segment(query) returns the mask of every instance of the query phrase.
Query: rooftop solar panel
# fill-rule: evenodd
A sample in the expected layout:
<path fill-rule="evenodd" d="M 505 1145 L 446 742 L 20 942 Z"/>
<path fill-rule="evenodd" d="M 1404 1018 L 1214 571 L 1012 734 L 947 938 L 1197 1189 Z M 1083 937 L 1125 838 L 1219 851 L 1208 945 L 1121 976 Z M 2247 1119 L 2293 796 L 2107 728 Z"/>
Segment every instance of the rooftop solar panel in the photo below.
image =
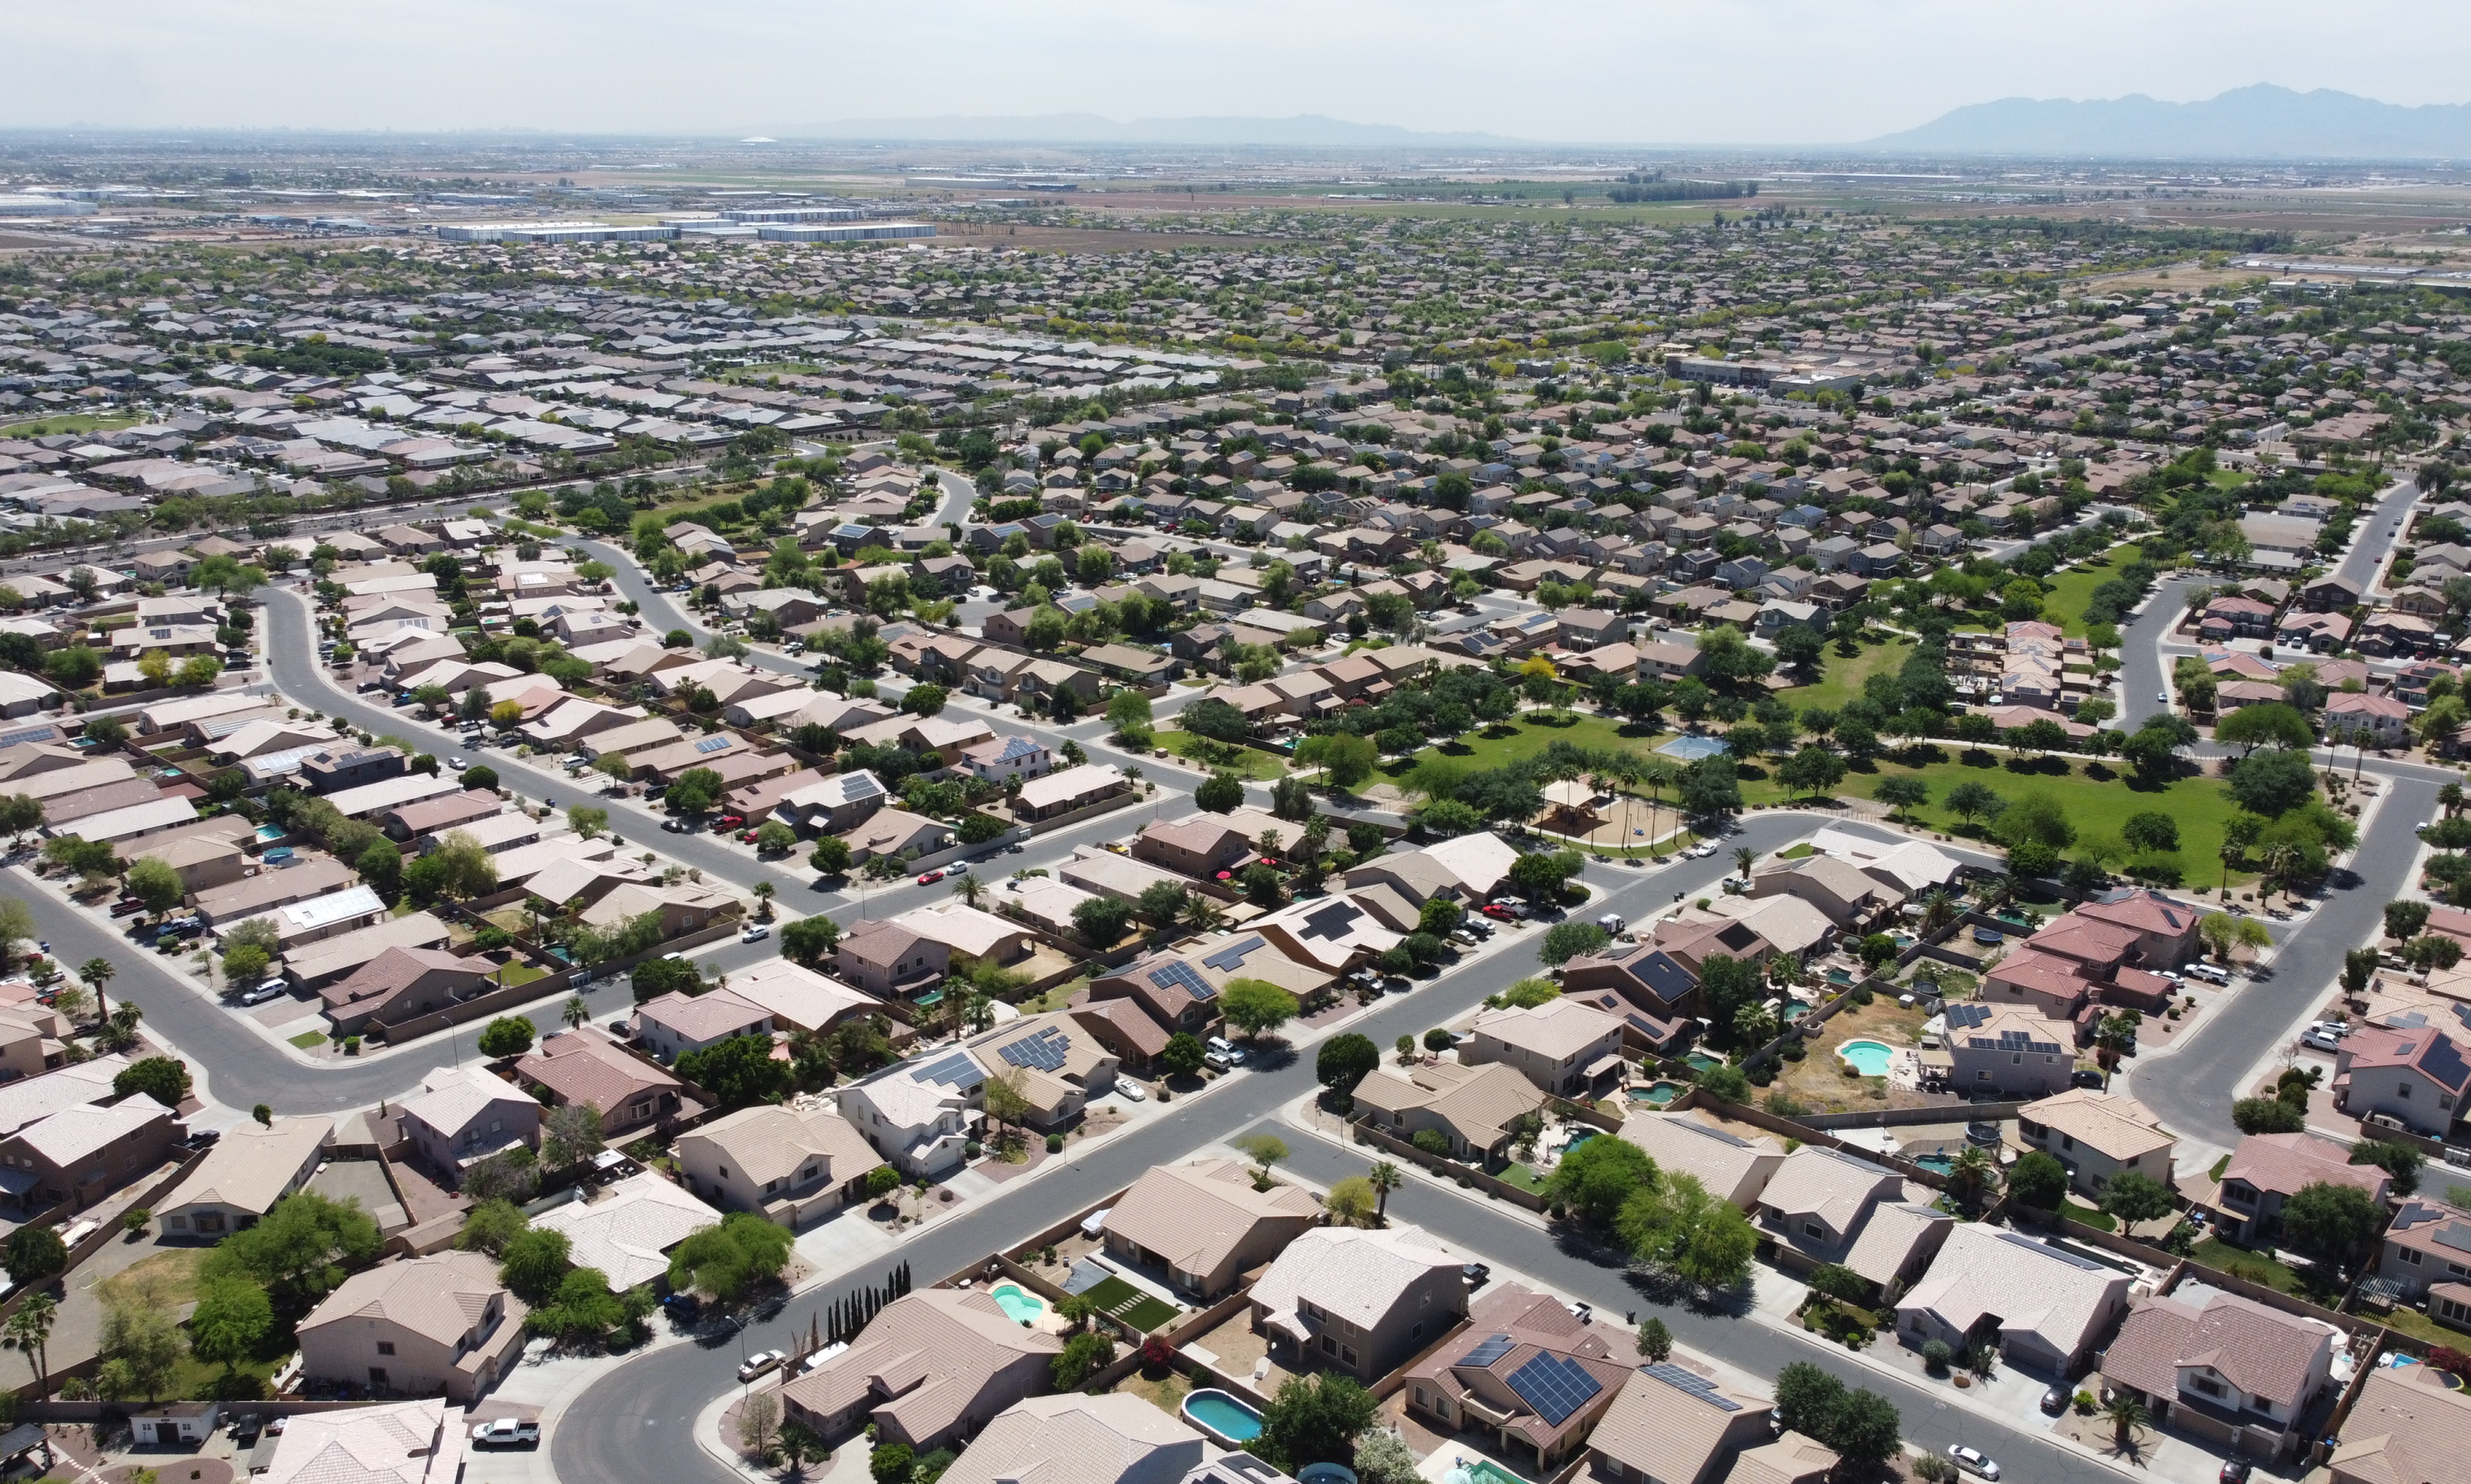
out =
<path fill-rule="evenodd" d="M 1172 960 L 1151 971 L 1148 976 L 1154 986 L 1161 988 L 1181 988 L 1197 1000 L 1213 999 L 1216 992 L 1203 977 L 1188 964 L 1179 960 Z"/>
<path fill-rule="evenodd" d="M 1265 939 L 1259 935 L 1253 935 L 1224 947 L 1201 961 L 1208 967 L 1230 973 L 1241 968 L 1247 955 L 1263 946 Z"/>
<path fill-rule="evenodd" d="M 965 1054 L 954 1052 L 914 1073 L 918 1081 L 945 1084 L 963 1091 L 982 1084 L 983 1074 L 976 1064 Z"/>
<path fill-rule="evenodd" d="M 2101 1272 L 2104 1265 L 2090 1259 L 2013 1232 L 1999 1233 L 2001 1239 L 2015 1245 L 2032 1249 L 2086 1272 Z"/>
<path fill-rule="evenodd" d="M 1576 1361 L 1567 1356 L 1546 1354 L 1538 1355 L 1507 1377 L 1507 1384 L 1549 1425 L 1558 1426 L 1602 1391 L 1602 1382 Z"/>
<path fill-rule="evenodd" d="M 726 748 L 731 744 L 732 739 L 725 737 L 711 737 L 695 742 L 694 750 L 700 754 L 706 754 Z"/>
<path fill-rule="evenodd" d="M 1515 1347 L 1515 1341 L 1508 1334 L 1494 1334 L 1485 1340 L 1461 1359 L 1461 1364 L 1482 1367 L 1492 1365 Z"/>
<path fill-rule="evenodd" d="M 1991 1012 L 1989 1005 L 1960 1003 L 1946 1006 L 1943 1012 L 1950 1029 L 1961 1029 L 1969 1028 L 1987 1022 Z"/>
<path fill-rule="evenodd" d="M 1071 1040 L 1058 1026 L 1049 1025 L 999 1048 L 997 1054 L 1011 1065 L 1047 1072 L 1058 1071 L 1066 1064 Z"/>
<path fill-rule="evenodd" d="M 1703 1402 L 1726 1411 L 1740 1411 L 1740 1404 L 1719 1393 L 1712 1379 L 1669 1362 L 1661 1362 L 1640 1368 L 1643 1374 L 1693 1395 Z"/>
<path fill-rule="evenodd" d="M 10 747 L 32 742 L 51 740 L 59 735 L 57 729 L 49 725 L 34 727 L 0 733 L 0 747 Z"/>

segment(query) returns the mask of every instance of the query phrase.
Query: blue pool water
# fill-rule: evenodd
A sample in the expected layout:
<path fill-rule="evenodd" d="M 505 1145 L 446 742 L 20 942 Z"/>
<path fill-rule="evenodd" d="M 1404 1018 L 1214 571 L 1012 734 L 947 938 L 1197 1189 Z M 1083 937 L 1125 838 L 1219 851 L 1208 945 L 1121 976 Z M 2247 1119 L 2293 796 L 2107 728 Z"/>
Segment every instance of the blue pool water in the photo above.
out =
<path fill-rule="evenodd" d="M 1660 754 L 1693 762 L 1727 751 L 1727 744 L 1723 739 L 1705 735 L 1686 735 L 1679 737 L 1655 750 Z"/>
<path fill-rule="evenodd" d="M 1573 1134 L 1563 1148 L 1565 1153 L 1576 1148 L 1589 1140 L 1595 1137 L 1597 1131 L 1590 1129 L 1584 1129 Z"/>
<path fill-rule="evenodd" d="M 1674 1100 L 1683 1091 L 1682 1085 L 1669 1080 L 1659 1080 L 1646 1087 L 1634 1087 L 1629 1090 L 1628 1096 L 1633 1102 L 1641 1102 L 1656 1106 L 1662 1106 Z"/>
<path fill-rule="evenodd" d="M 1891 1048 L 1885 1045 L 1874 1041 L 1857 1040 L 1845 1043 L 1837 1048 L 1838 1054 L 1863 1076 L 1885 1076 L 1891 1058 Z"/>
<path fill-rule="evenodd" d="M 1193 1392 L 1183 1401 L 1182 1409 L 1191 1420 L 1230 1442 L 1241 1445 L 1257 1440 L 1263 1429 L 1260 1414 L 1225 1392 L 1214 1389 L 1204 1389 Z"/>
<path fill-rule="evenodd" d="M 1014 1284 L 1007 1284 L 997 1286 L 990 1294 L 1009 1317 L 1018 1322 L 1028 1323 L 1035 1320 L 1046 1311 L 1046 1303 L 1036 1295 L 1029 1293 Z"/>
<path fill-rule="evenodd" d="M 1930 1154 L 1918 1157 L 1912 1162 L 1918 1167 L 1944 1175 L 1952 1170 L 1954 1163 L 1953 1157 L 1945 1154 Z"/>

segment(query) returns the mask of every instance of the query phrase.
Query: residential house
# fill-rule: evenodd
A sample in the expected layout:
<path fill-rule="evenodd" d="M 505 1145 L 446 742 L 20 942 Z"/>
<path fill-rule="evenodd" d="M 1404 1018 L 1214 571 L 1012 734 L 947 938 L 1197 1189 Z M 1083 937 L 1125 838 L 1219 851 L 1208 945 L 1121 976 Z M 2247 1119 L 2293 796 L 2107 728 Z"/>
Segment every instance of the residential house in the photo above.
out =
<path fill-rule="evenodd" d="M 1107 1251 L 1121 1260 L 1154 1266 L 1176 1287 L 1202 1303 L 1214 1301 L 1320 1223 L 1319 1206 L 1305 1190 L 1284 1183 L 1259 1190 L 1248 1167 L 1232 1160 L 1211 1159 L 1150 1168 L 1105 1213 L 1102 1227 Z"/>
<path fill-rule="evenodd" d="M 2445 1374 L 2429 1365 L 2371 1369 L 2361 1392 L 2344 1420 L 2340 1440 L 2327 1461 L 2331 1484 L 2399 1484 L 2449 1480 L 2461 1472 L 2461 1461 L 2471 1454 L 2471 1393 L 2450 1388 Z"/>
<path fill-rule="evenodd" d="M 477 1066 L 435 1069 L 423 1078 L 421 1090 L 399 1104 L 401 1133 L 413 1149 L 451 1183 L 459 1182 L 461 1171 L 475 1162 L 518 1144 L 538 1146 L 541 1106 L 511 1084 Z"/>
<path fill-rule="evenodd" d="M 1568 1097 L 1578 1097 L 1600 1079 L 1621 1069 L 1624 1026 L 1620 1019 L 1580 1000 L 1563 997 L 1534 1007 L 1506 1006 L 1480 1013 L 1457 1051 L 1463 1064 L 1501 1063 L 1517 1070 L 1542 1092 Z"/>
<path fill-rule="evenodd" d="M 1215 1452 L 1190 1425 L 1129 1391 L 1096 1395 L 1070 1392 L 1021 1400 L 990 1421 L 942 1476 L 952 1484 L 1188 1484 L 1192 1474 L 1212 1472 L 1204 1455 Z M 1222 1454 L 1224 1463 L 1254 1462 L 1247 1453 Z"/>
<path fill-rule="evenodd" d="M 845 1349 L 825 1358 L 780 1389 L 784 1416 L 834 1446 L 871 1424 L 878 1446 L 899 1442 L 921 1451 L 966 1440 L 1010 1407 L 1051 1385 L 1051 1364 L 1064 1346 L 1059 1335 L 1017 1323 L 986 1291 L 926 1288 L 904 1295 L 885 1307 Z"/>
<path fill-rule="evenodd" d="M 2457 1329 L 2471 1329 L 2471 1214 L 2450 1204 L 2426 1197 L 2404 1199 L 2382 1237 L 2380 1257 L 2373 1277 L 2391 1286 L 2393 1297 L 2415 1306 L 2439 1286 L 2467 1290 L 2454 1295 L 2459 1310 L 2450 1316 L 2434 1304 L 2429 1307 L 2431 1316 Z"/>
<path fill-rule="evenodd" d="M 250 1465 L 251 1484 L 456 1484 L 464 1476 L 467 1419 L 461 1409 L 439 1398 L 421 1401 L 302 1413 L 290 1418 L 282 1434 L 270 1434 L 260 1446 L 271 1445 L 271 1457 Z"/>
<path fill-rule="evenodd" d="M 1851 1153 L 1807 1144 L 1790 1153 L 1774 1170 L 1759 1192 L 1753 1210 L 1761 1233 L 1775 1241 L 1778 1262 L 1789 1271 L 1805 1272 L 1823 1263 L 1843 1262 L 1876 1209 L 1904 1201 L 1904 1179 L 1894 1171 Z"/>
<path fill-rule="evenodd" d="M 1762 1191 L 1787 1158 L 1783 1146 L 1765 1134 L 1746 1139 L 1688 1114 L 1638 1113 L 1626 1119 L 1618 1137 L 1645 1150 L 1661 1170 L 1693 1176 L 1712 1195 L 1730 1202 L 1747 1212 L 1754 1209 Z"/>
<path fill-rule="evenodd" d="M 1774 1401 L 1740 1381 L 1721 1378 L 1712 1365 L 1678 1356 L 1633 1370 L 1593 1429 L 1587 1451 L 1593 1484 L 1720 1484 L 1745 1461 L 1791 1444 L 1793 1462 L 1772 1472 L 1796 1484 L 1834 1467 L 1834 1456 L 1796 1432 L 1776 1430 Z M 1769 1471 L 1760 1471 L 1757 1484 L 1772 1484 Z"/>
<path fill-rule="evenodd" d="M 2191 1293 L 2137 1298 L 2101 1357 L 2100 1375 L 2111 1393 L 2136 1397 L 2155 1423 L 2237 1454 L 2253 1452 L 2279 1459 L 2289 1457 L 2302 1440 L 2300 1425 L 2313 1403 L 2332 1385 L 2332 1359 L 2349 1336 L 2327 1322 L 2275 1308 L 2245 1297 L 2190 1284 Z"/>
<path fill-rule="evenodd" d="M 675 1148 L 687 1190 L 722 1210 L 756 1213 L 794 1231 L 864 1194 L 867 1177 L 885 1161 L 847 1118 L 829 1110 L 764 1105 L 743 1109 L 700 1125 L 678 1138 Z"/>
<path fill-rule="evenodd" d="M 1301 1353 L 1310 1352 L 1321 1369 L 1346 1373 L 1368 1386 L 1432 1343 L 1465 1317 L 1469 1303 L 1460 1256 L 1447 1251 L 1415 1227 L 1396 1226 L 1377 1230 L 1320 1226 L 1304 1233 L 1283 1250 L 1248 1294 L 1254 1328 L 1268 1338 L 1273 1357 L 1286 1356 L 1291 1369 L 1302 1368 Z"/>
<path fill-rule="evenodd" d="M 1918 1349 L 1936 1338 L 1961 1353 L 1977 1343 L 1994 1343 L 2010 1362 L 2054 1378 L 2072 1377 L 2126 1307 L 2132 1273 L 2012 1231 L 1976 1223 L 1961 1223 L 1950 1231 L 1927 1272 L 1895 1305 L 1899 1339 Z"/>
<path fill-rule="evenodd" d="M 1381 1067 L 1358 1083 L 1353 1096 L 1364 1123 L 1399 1140 L 1413 1142 L 1420 1134 L 1432 1130 L 1447 1142 L 1447 1157 L 1488 1165 L 1505 1160 L 1522 1119 L 1540 1119 L 1546 1097 L 1518 1069 L 1499 1063 L 1475 1066 L 1442 1063 L 1405 1067 Z"/>
<path fill-rule="evenodd" d="M 1022 1120 L 1040 1130 L 1052 1130 L 1079 1116 L 1090 1097 L 1106 1094 L 1115 1087 L 1118 1061 L 1102 1040 L 1067 1011 L 1019 1017 L 963 1043 L 990 1079 L 1002 1079 L 1015 1088 L 1026 1105 Z"/>
<path fill-rule="evenodd" d="M 1634 1371 L 1630 1355 L 1615 1354 L 1620 1333 L 1584 1322 L 1560 1299 L 1507 1282 L 1483 1293 L 1470 1307 L 1468 1327 L 1413 1364 L 1403 1380 L 1408 1410 L 1443 1435 L 1477 1431 L 1505 1452 L 1534 1459 L 1538 1472 L 1549 1475 L 1583 1447 Z"/>
<path fill-rule="evenodd" d="M 305 1378 L 382 1394 L 443 1393 L 449 1401 L 467 1406 L 482 1398 L 521 1356 L 528 1307 L 499 1284 L 496 1260 L 482 1252 L 450 1251 L 388 1262 L 349 1276 L 298 1323 L 296 1336 Z"/>
<path fill-rule="evenodd" d="M 978 1061 L 959 1049 L 900 1064 L 838 1091 L 835 1101 L 841 1113 L 885 1161 L 908 1178 L 935 1178 L 958 1168 L 981 1115 L 974 1110 L 987 1075 Z"/>
<path fill-rule="evenodd" d="M 322 1117 L 277 1118 L 265 1126 L 246 1122 L 230 1129 L 154 1208 L 157 1234 L 166 1240 L 195 1239 L 210 1243 L 255 1224 L 280 1200 L 304 1186 L 324 1156 L 334 1122 Z"/>
<path fill-rule="evenodd" d="M 587 1025 L 546 1037 L 513 1068 L 518 1083 L 555 1107 L 591 1107 L 599 1112 L 601 1135 L 615 1144 L 626 1142 L 626 1136 L 687 1111 L 684 1084 L 647 1060 L 632 1054 L 598 1026 Z"/>
<path fill-rule="evenodd" d="M 1947 1005 L 1943 1011 L 1952 1089 L 1966 1096 L 1986 1092 L 2007 1095 L 2044 1097 L 2068 1088 L 2075 1069 L 2073 1031 L 2033 1010 L 1974 1001 Z"/>
<path fill-rule="evenodd" d="M 183 1131 L 175 1113 L 143 1093 L 134 1093 L 108 1106 L 84 1102 L 64 1106 L 0 1140 L 0 1193 L 21 1221 L 62 1204 L 75 1211 L 128 1183 L 152 1174 L 170 1158 Z M 25 1080 L 45 1083 L 49 1076 Z"/>
<path fill-rule="evenodd" d="M 2336 1106 L 2356 1119 L 2388 1119 L 2425 1138 L 2444 1140 L 2459 1117 L 2466 1092 L 2471 1092 L 2471 1061 L 2461 1044 L 2443 1031 L 2421 1028 L 2396 1029 L 2365 1025 L 2342 1041 L 2331 1085 Z"/>
<path fill-rule="evenodd" d="M 2249 1247 L 2264 1245 L 2278 1232 L 2281 1209 L 2288 1199 L 2311 1184 L 2351 1185 L 2382 1206 L 2390 1189 L 2390 1176 L 2377 1166 L 2350 1164 L 2348 1145 L 2317 1134 L 2301 1133 L 2246 1135 L 2232 1152 L 2220 1179 L 2216 1223 L 2224 1240 Z"/>
<path fill-rule="evenodd" d="M 2172 1159 L 2177 1141 L 2143 1106 L 2125 1095 L 2072 1088 L 2023 1106 L 2018 1112 L 2017 1147 L 2049 1153 L 2068 1169 L 2070 1188 L 2090 1201 L 2097 1201 L 2111 1179 L 2131 1170 L 2170 1189 L 2176 1184 Z"/>
<path fill-rule="evenodd" d="M 530 1218 L 533 1230 L 552 1232 L 567 1239 L 569 1259 L 576 1267 L 598 1270 L 613 1293 L 622 1295 L 640 1285 L 666 1283 L 671 1250 L 695 1232 L 718 1224 L 721 1214 L 658 1172 L 643 1171 L 589 1193 L 586 1199 L 569 1202 Z"/>
<path fill-rule="evenodd" d="M 1752 896 L 1793 895 L 1812 904 L 1842 930 L 1861 930 L 1901 905 L 1907 894 L 1843 860 L 1824 855 L 1816 854 L 1755 872 L 1748 894 Z"/>

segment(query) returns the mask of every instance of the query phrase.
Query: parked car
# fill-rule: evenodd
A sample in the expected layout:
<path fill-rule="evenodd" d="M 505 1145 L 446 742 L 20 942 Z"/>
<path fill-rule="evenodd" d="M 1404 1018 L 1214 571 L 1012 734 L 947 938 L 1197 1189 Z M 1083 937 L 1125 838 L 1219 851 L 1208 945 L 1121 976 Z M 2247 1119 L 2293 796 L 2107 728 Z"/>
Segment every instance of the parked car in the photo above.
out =
<path fill-rule="evenodd" d="M 499 1447 L 537 1447 L 542 1436 L 538 1422 L 525 1422 L 510 1418 L 501 1418 L 473 1426 L 470 1436 L 472 1445 L 477 1448 Z"/>
<path fill-rule="evenodd" d="M 446 766 L 450 769 L 459 771 L 465 768 L 468 765 L 465 759 L 459 755 L 450 755 L 446 762 Z"/>
<path fill-rule="evenodd" d="M 2218 1484 L 2247 1484 L 2252 1469 L 2250 1461 L 2244 1458 L 2232 1458 L 2224 1461 L 2218 1473 Z"/>
<path fill-rule="evenodd" d="M 1206 1042 L 1206 1049 L 1224 1055 L 1232 1064 L 1242 1065 L 1247 1055 L 1242 1048 L 1238 1048 L 1222 1036 L 1213 1035 Z"/>
<path fill-rule="evenodd" d="M 1997 1481 L 2001 1476 L 1998 1465 L 1987 1455 L 1966 1445 L 1957 1444 L 1948 1446 L 1947 1455 L 1960 1469 L 1988 1480 Z"/>
<path fill-rule="evenodd" d="M 1522 920 L 1527 915 L 1525 907 L 1503 902 L 1495 902 L 1484 906 L 1481 910 L 1484 915 L 1507 921 Z"/>
<path fill-rule="evenodd" d="M 2341 1048 L 2341 1038 L 2322 1027 L 2312 1027 L 2300 1037 L 2300 1044 L 2306 1048 L 2329 1053 L 2338 1053 Z"/>
<path fill-rule="evenodd" d="M 2100 1090 L 2104 1085 L 2103 1075 L 2099 1071 L 2090 1069 L 2079 1069 L 2071 1073 L 2071 1086 L 2078 1088 L 2095 1090 Z"/>
<path fill-rule="evenodd" d="M 1132 1103 L 1141 1103 L 1146 1101 L 1147 1095 L 1145 1090 L 1138 1083 L 1119 1078 L 1115 1085 L 1114 1094 Z"/>
<path fill-rule="evenodd" d="M 2063 1383 L 2055 1383 L 2046 1389 L 2040 1400 L 2040 1409 L 2045 1415 L 2057 1416 L 2066 1409 L 2072 1398 L 2072 1393 L 2069 1387 Z"/>
<path fill-rule="evenodd" d="M 770 936 L 771 929 L 768 924 L 752 924 L 747 927 L 741 935 L 741 943 L 752 943 L 764 940 Z"/>
<path fill-rule="evenodd" d="M 1474 1261 L 1463 1264 L 1462 1272 L 1463 1281 L 1471 1288 L 1478 1287 L 1490 1281 L 1490 1264 Z"/>
<path fill-rule="evenodd" d="M 114 903 L 108 914 L 114 918 L 136 914 L 144 910 L 144 904 L 140 901 L 132 899 L 125 899 Z"/>
<path fill-rule="evenodd" d="M 746 1359 L 738 1370 L 738 1378 L 742 1382 L 750 1381 L 779 1367 L 787 1358 L 786 1354 L 778 1350 L 767 1350 L 757 1353 Z"/>
<path fill-rule="evenodd" d="M 239 1002 L 246 1006 L 251 1006 L 272 1001 L 286 993 L 288 986 L 283 979 L 271 978 L 253 986 L 239 997 Z"/>

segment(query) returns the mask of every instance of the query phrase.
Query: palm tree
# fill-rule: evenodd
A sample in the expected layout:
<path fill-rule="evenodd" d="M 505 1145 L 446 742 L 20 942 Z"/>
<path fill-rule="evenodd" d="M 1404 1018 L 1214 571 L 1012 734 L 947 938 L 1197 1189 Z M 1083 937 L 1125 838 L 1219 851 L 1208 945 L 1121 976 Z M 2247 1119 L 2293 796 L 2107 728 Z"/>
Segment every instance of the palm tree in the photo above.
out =
<path fill-rule="evenodd" d="M 2448 783 L 2439 789 L 2437 798 L 2446 817 L 2453 817 L 2460 813 L 2465 800 L 2464 790 L 2460 783 Z"/>
<path fill-rule="evenodd" d="M 1222 905 L 1208 896 L 1195 892 L 1187 896 L 1186 918 L 1197 932 L 1207 933 L 1214 931 L 1224 925 L 1227 913 Z"/>
<path fill-rule="evenodd" d="M 570 1029 L 578 1028 L 590 1018 L 590 1009 L 581 994 L 573 994 L 565 1002 L 561 1011 L 561 1019 Z"/>
<path fill-rule="evenodd" d="M 985 889 L 984 884 L 973 874 L 965 872 L 953 882 L 952 894 L 962 897 L 967 905 L 975 908 L 978 906 Z"/>
<path fill-rule="evenodd" d="M 1386 1224 L 1386 1201 L 1389 1193 L 1403 1185 L 1403 1176 L 1399 1166 L 1392 1162 L 1378 1161 L 1372 1165 L 1366 1178 L 1377 1194 L 1377 1222 Z"/>
<path fill-rule="evenodd" d="M 1738 873 L 1743 879 L 1748 880 L 1757 858 L 1756 850 L 1745 846 L 1735 849 L 1732 858 Z"/>
<path fill-rule="evenodd" d="M 1953 920 L 1958 912 L 1957 903 L 1944 888 L 1934 888 L 1921 899 L 1922 911 L 1920 922 L 1922 936 L 1927 937 Z"/>
<path fill-rule="evenodd" d="M 771 900 L 776 894 L 777 889 L 770 881 L 761 881 L 751 889 L 761 905 L 761 914 L 768 920 L 771 912 Z"/>
<path fill-rule="evenodd" d="M 79 977 L 88 984 L 96 998 L 98 1019 L 107 1019 L 110 1007 L 105 993 L 106 984 L 116 975 L 116 968 L 107 958 L 98 955 L 87 960 L 80 966 Z"/>
<path fill-rule="evenodd" d="M 2268 900 L 2275 889 L 2288 889 L 2287 875 L 2296 867 L 2300 859 L 2299 849 L 2293 841 L 2277 840 L 2266 846 L 2259 859 L 2265 873 L 2260 901 Z"/>
<path fill-rule="evenodd" d="M 1987 1152 L 1975 1144 L 1968 1143 L 1958 1152 L 1945 1177 L 1949 1191 L 1968 1208 L 1977 1206 L 1998 1181 L 1998 1171 Z"/>
<path fill-rule="evenodd" d="M 39 1290 L 28 1295 L 4 1325 L 5 1337 L 0 1337 L 0 1346 L 26 1354 L 35 1377 L 38 1401 L 48 1396 L 47 1343 L 57 1316 L 57 1303 L 48 1292 Z"/>
<path fill-rule="evenodd" d="M 2130 1446 L 2132 1431 L 2147 1425 L 2150 1416 L 2136 1398 L 2123 1391 L 2115 1395 L 2104 1407 L 2104 1415 L 2113 1424 L 2115 1448 L 2125 1452 Z"/>

